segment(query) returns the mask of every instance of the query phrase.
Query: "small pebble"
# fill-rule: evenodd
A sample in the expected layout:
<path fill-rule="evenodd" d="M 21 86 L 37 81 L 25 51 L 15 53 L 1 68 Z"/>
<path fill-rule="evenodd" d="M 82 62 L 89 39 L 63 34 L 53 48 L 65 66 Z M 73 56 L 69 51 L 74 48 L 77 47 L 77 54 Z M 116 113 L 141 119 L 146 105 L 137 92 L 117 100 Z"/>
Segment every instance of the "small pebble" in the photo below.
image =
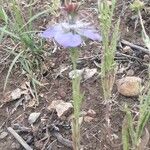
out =
<path fill-rule="evenodd" d="M 67 97 L 66 96 L 66 91 L 65 93 L 64 89 L 60 88 L 58 90 L 59 95 L 63 98 Z"/>
<path fill-rule="evenodd" d="M 114 133 L 113 132 L 112 136 L 115 140 L 119 139 L 118 135 Z"/>
<path fill-rule="evenodd" d="M 146 54 L 147 55 L 144 55 L 143 61 L 147 63 L 150 61 L 150 56 Z"/>
<path fill-rule="evenodd" d="M 33 112 L 35 113 L 32 113 L 29 115 L 28 122 L 31 124 L 35 123 L 36 121 L 39 117 L 41 113 L 40 112 L 36 113 L 38 112 Z"/>
<path fill-rule="evenodd" d="M 133 76 L 134 74 L 134 70 L 133 69 L 129 69 L 127 72 L 127 76 Z"/>
<path fill-rule="evenodd" d="M 2 132 L 0 135 L 0 139 L 4 139 L 8 134 L 8 132 Z"/>
<path fill-rule="evenodd" d="M 88 123 L 94 120 L 94 118 L 89 116 L 85 116 L 84 119 L 84 121 Z"/>
<path fill-rule="evenodd" d="M 95 117 L 96 116 L 96 112 L 94 110 L 90 109 L 87 111 L 87 115 L 91 117 Z"/>
<path fill-rule="evenodd" d="M 13 100 L 19 99 L 20 98 L 22 94 L 21 89 L 18 88 L 16 89 L 13 91 L 12 90 L 11 96 Z"/>
<path fill-rule="evenodd" d="M 133 51 L 130 46 L 126 46 L 123 48 L 123 52 L 127 54 L 132 54 Z"/>

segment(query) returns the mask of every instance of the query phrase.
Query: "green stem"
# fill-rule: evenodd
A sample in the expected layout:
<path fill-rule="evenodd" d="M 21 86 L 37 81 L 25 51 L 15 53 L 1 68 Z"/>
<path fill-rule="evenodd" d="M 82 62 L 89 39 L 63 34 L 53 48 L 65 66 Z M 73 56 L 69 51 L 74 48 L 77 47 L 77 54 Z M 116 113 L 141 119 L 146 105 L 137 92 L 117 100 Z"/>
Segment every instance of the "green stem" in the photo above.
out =
<path fill-rule="evenodd" d="M 82 97 L 80 93 L 80 77 L 78 77 L 76 72 L 75 71 L 75 76 L 72 80 L 72 84 L 73 96 L 73 102 L 74 112 L 73 125 L 72 134 L 73 142 L 73 146 L 74 150 L 80 150 L 80 126 L 79 122 L 80 110 L 81 101 Z M 71 49 L 70 52 L 72 62 L 73 66 L 73 68 L 74 72 L 77 68 L 77 64 L 76 63 L 78 59 L 79 53 L 78 55 L 78 50 L 74 49 Z"/>
<path fill-rule="evenodd" d="M 70 51 L 71 59 L 73 66 L 73 70 L 76 70 L 77 64 L 76 66 L 76 62 L 78 59 L 78 55 L 79 55 L 77 50 L 72 48 Z"/>

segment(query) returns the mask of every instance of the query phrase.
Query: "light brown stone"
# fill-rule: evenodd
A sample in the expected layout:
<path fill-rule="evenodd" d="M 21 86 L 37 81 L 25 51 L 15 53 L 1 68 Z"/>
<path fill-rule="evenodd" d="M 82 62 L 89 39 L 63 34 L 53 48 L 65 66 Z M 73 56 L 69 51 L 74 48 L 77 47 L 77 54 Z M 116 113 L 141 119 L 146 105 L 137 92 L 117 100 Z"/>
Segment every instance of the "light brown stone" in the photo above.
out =
<path fill-rule="evenodd" d="M 140 94 L 141 88 L 141 82 L 142 82 L 141 78 L 133 76 L 131 77 L 126 77 L 121 79 L 117 81 L 117 88 L 119 93 L 125 96 L 138 96 Z"/>

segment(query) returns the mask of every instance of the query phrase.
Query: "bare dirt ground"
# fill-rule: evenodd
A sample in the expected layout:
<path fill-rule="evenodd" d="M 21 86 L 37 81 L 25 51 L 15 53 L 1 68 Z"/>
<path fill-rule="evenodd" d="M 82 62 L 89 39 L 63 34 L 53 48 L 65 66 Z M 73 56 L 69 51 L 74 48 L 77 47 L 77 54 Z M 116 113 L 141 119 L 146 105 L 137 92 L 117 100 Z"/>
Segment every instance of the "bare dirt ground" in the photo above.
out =
<path fill-rule="evenodd" d="M 60 75 L 59 76 L 60 70 L 63 66 L 71 66 L 71 63 L 68 51 L 65 49 L 57 48 L 57 50 L 49 56 L 44 56 L 43 67 L 40 78 L 40 82 L 46 86 L 42 87 L 38 86 L 37 90 L 39 97 L 39 106 L 34 107 L 35 98 L 31 96 L 27 102 L 24 96 L 14 101 L 10 101 L 9 96 L 11 92 L 17 88 L 21 88 L 23 84 L 28 83 L 27 77 L 23 74 L 19 63 L 15 65 L 10 77 L 5 93 L 3 93 L 3 88 L 5 79 L 8 69 L 13 57 L 10 57 L 1 63 L 0 64 L 0 105 L 1 103 L 0 112 L 0 133 L 7 132 L 7 127 L 11 126 L 11 127 L 21 130 L 17 133 L 32 147 L 36 150 L 40 149 L 45 150 L 70 150 L 47 130 L 53 125 L 57 126 L 60 130 L 59 133 L 66 139 L 71 140 L 71 133 L 69 117 L 72 113 L 70 112 L 60 119 L 54 111 L 49 111 L 47 108 L 53 100 L 63 100 L 67 102 L 71 101 L 71 91 L 72 93 L 71 81 L 68 77 L 68 73 L 72 70 L 69 68 Z M 102 97 L 102 90 L 100 86 L 100 78 L 94 75 L 93 77 L 81 83 L 81 89 L 84 93 L 84 99 L 82 107 L 82 112 L 86 112 L 90 109 L 94 110 L 96 114 L 90 122 L 83 121 L 81 125 L 81 143 L 85 150 L 122 150 L 121 135 L 122 122 L 125 114 L 122 109 L 124 104 L 127 103 L 136 113 L 139 104 L 138 97 L 126 97 L 119 94 L 118 93 L 115 85 L 113 90 L 114 102 L 112 106 L 111 120 L 112 134 L 111 140 L 109 139 L 104 118 L 106 110 Z M 126 0 L 117 2 L 117 4 L 114 21 L 121 15 L 121 22 L 120 39 L 117 50 L 120 53 L 125 54 L 130 57 L 122 56 L 116 56 L 116 60 L 118 63 L 118 70 L 122 67 L 129 67 L 123 72 L 117 74 L 116 80 L 129 74 L 129 70 L 133 71 L 132 75 L 142 77 L 144 86 L 147 78 L 147 74 L 143 59 L 146 54 L 131 47 L 132 53 L 125 52 L 120 48 L 121 40 L 123 39 L 140 46 L 144 47 L 141 36 L 141 27 L 138 20 L 137 21 L 135 15 L 129 8 L 129 3 L 132 1 Z M 99 69 L 96 64 L 100 64 L 101 44 L 89 41 L 80 50 L 80 60 L 78 64 L 78 69 L 84 68 L 86 67 Z M 83 5 L 80 15 L 81 19 L 85 16 L 98 27 L 97 13 L 94 9 L 97 7 L 96 0 L 87 0 Z M 15 140 L 13 136 L 9 134 L 4 138 L 0 139 L 0 150 L 23 150 L 24 148 Z M 47 15 L 38 19 L 35 23 L 35 27 L 38 30 L 59 19 Z M 150 33 L 150 11 L 147 11 L 150 7 L 147 2 L 146 6 L 147 10 L 143 10 L 142 14 L 148 36 Z M 27 119 L 32 112 L 41 112 L 40 118 L 36 122 L 32 128 Z M 0 46 L 0 60 L 4 60 L 8 54 L 3 49 L 6 44 L 12 44 L 9 36 Z M 46 3 L 46 1 L 40 1 L 34 5 L 34 9 L 35 13 L 43 10 Z M 47 42 L 45 46 L 49 52 L 55 48 L 52 42 Z M 26 131 L 24 131 L 19 127 L 27 127 Z M 20 105 L 16 107 L 17 102 L 21 100 Z M 122 44 L 123 47 L 127 45 Z M 47 136 L 47 131 L 49 135 Z"/>

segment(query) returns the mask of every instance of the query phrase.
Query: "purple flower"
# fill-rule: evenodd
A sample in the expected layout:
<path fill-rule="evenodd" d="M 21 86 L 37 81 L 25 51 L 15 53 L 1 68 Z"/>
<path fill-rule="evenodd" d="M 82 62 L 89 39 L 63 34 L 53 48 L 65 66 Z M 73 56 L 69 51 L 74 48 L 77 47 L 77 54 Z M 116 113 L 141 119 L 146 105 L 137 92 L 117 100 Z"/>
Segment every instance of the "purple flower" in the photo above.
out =
<path fill-rule="evenodd" d="M 66 48 L 69 47 L 76 47 L 80 45 L 83 41 L 83 37 L 87 37 L 86 38 L 96 41 L 94 40 L 101 41 L 102 39 L 102 38 L 99 34 L 97 30 L 96 30 L 87 23 L 84 23 L 80 21 L 78 21 L 76 22 L 71 24 L 66 22 L 57 24 L 51 27 L 50 27 L 44 31 L 41 35 L 41 37 L 50 39 L 54 38 L 59 44 Z"/>

